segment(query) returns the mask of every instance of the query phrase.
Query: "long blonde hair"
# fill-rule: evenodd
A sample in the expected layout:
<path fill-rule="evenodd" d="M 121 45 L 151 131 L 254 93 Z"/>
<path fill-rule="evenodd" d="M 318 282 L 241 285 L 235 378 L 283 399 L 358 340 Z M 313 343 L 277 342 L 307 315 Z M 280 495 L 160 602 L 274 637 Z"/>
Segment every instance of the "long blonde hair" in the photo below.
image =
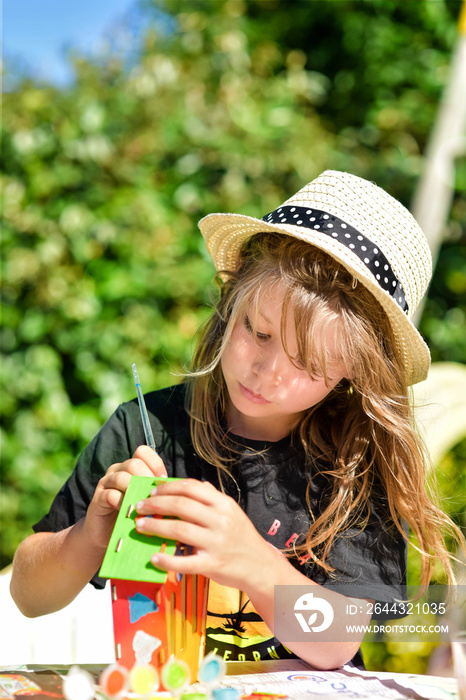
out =
<path fill-rule="evenodd" d="M 323 341 L 325 325 L 338 319 L 340 353 L 351 380 L 342 380 L 325 399 L 310 409 L 293 431 L 303 446 L 309 478 L 307 500 L 310 512 L 312 475 L 316 470 L 326 476 L 330 485 L 323 509 L 314 520 L 299 553 L 308 554 L 329 575 L 333 570 L 327 559 L 335 538 L 351 528 L 365 528 L 371 512 L 371 501 L 375 496 L 387 508 L 387 524 L 391 521 L 404 538 L 408 539 L 403 520 L 410 526 L 421 555 L 421 584 L 429 583 L 436 558 L 440 561 L 450 583 L 455 581 L 451 560 L 443 535 L 449 532 L 457 542 L 462 540 L 461 532 L 436 503 L 436 496 L 426 484 L 430 464 L 424 445 L 415 430 L 402 361 L 388 320 L 380 304 L 346 269 L 326 253 L 294 238 L 277 234 L 256 234 L 243 247 L 240 265 L 236 273 L 222 273 L 221 295 L 214 313 L 199 335 L 189 378 L 188 404 L 194 448 L 201 457 L 217 468 L 220 480 L 230 474 L 237 455 L 233 441 L 229 439 L 226 424 L 227 391 L 220 365 L 221 356 L 236 323 L 248 309 L 257 307 L 261 297 L 277 284 L 284 285 L 285 294 L 282 312 L 282 338 L 285 348 L 285 321 L 288 310 L 293 314 L 300 358 L 306 358 L 308 373 L 327 375 L 327 355 Z"/>

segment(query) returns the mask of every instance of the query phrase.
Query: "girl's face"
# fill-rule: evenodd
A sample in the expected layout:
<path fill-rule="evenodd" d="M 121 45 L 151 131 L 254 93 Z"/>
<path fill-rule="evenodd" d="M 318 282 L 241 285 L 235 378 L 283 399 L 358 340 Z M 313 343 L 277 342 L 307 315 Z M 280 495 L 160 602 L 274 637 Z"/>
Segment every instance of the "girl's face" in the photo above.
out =
<path fill-rule="evenodd" d="M 288 309 L 285 338 L 288 351 L 294 362 L 290 360 L 283 346 L 281 338 L 281 312 L 284 296 L 284 287 L 278 284 L 259 301 L 256 326 L 254 331 L 247 311 L 235 324 L 230 341 L 222 355 L 221 365 L 229 396 L 227 408 L 228 427 L 235 434 L 251 439 L 277 441 L 289 434 L 309 409 L 325 398 L 345 376 L 346 368 L 341 361 L 328 362 L 327 371 L 329 376 L 327 385 L 323 376 L 311 377 L 298 356 L 298 348 L 292 311 Z M 327 328 L 325 341 L 329 358 L 338 356 L 336 322 Z"/>

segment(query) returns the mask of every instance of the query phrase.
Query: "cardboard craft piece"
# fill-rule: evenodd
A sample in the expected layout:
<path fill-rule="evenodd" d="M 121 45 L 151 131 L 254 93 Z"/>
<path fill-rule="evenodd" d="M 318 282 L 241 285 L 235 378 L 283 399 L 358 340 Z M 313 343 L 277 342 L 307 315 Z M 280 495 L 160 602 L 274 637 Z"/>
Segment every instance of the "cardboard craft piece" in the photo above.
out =
<path fill-rule="evenodd" d="M 204 655 L 205 637 L 205 626 L 208 586 L 205 577 L 189 575 L 177 576 L 176 572 L 170 572 L 164 584 L 115 580 L 111 580 L 116 656 L 118 662 L 130 670 L 136 664 L 151 664 L 159 670 L 172 657 L 187 663 L 193 680 L 197 678 L 198 669 Z"/>
<path fill-rule="evenodd" d="M 152 489 L 160 483 L 166 483 L 167 479 L 132 476 L 121 506 L 100 572 L 101 577 L 111 578 L 112 608 L 117 662 L 130 670 L 135 664 L 150 664 L 159 670 L 173 656 L 187 663 L 194 681 L 204 654 L 208 588 L 208 579 L 202 576 L 180 574 L 157 569 L 150 561 L 151 556 L 158 551 L 183 556 L 192 554 L 192 548 L 163 538 L 144 535 L 135 531 L 136 503 L 148 497 Z"/>
<path fill-rule="evenodd" d="M 154 536 L 150 536 L 137 532 L 135 526 L 136 511 L 135 506 L 138 501 L 148 498 L 152 489 L 159 484 L 177 480 L 172 478 L 138 477 L 132 476 L 118 515 L 100 571 L 100 577 L 109 578 L 164 583 L 167 577 L 167 572 L 156 568 L 150 561 L 151 556 L 157 552 L 162 551 L 168 554 L 174 554 L 176 547 L 176 541 Z"/>

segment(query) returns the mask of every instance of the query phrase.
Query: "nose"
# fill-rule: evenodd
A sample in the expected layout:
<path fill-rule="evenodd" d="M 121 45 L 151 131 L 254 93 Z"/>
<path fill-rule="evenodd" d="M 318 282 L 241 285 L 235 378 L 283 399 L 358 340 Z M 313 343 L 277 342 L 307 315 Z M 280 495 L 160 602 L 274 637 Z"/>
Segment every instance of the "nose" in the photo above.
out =
<path fill-rule="evenodd" d="M 259 376 L 276 386 L 280 384 L 282 380 L 282 373 L 280 367 L 279 359 L 276 354 L 272 354 L 261 348 L 258 350 L 253 362 L 252 367 L 253 371 Z"/>

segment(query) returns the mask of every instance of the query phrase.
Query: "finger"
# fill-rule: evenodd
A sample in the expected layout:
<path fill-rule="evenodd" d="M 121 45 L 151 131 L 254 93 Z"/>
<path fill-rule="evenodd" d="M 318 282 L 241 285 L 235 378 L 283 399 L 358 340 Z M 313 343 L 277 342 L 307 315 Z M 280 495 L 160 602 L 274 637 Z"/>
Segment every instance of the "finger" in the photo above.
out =
<path fill-rule="evenodd" d="M 148 466 L 140 459 L 130 458 L 124 462 L 112 464 L 107 471 L 107 475 L 123 472 L 138 476 L 153 476 L 153 475 Z"/>
<path fill-rule="evenodd" d="M 118 471 L 111 473 L 107 472 L 107 474 L 101 479 L 98 486 L 106 490 L 116 489 L 122 493 L 125 493 L 128 487 L 131 477 L 131 473 L 128 471 Z"/>
<path fill-rule="evenodd" d="M 147 535 L 156 535 L 164 539 L 170 539 L 188 545 L 204 548 L 207 546 L 209 539 L 209 530 L 196 524 L 173 518 L 161 518 L 144 517 L 135 519 L 136 532 Z"/>
<path fill-rule="evenodd" d="M 120 510 L 122 502 L 124 497 L 124 493 L 115 489 L 109 489 L 105 491 L 105 502 L 115 510 Z"/>
<path fill-rule="evenodd" d="M 126 472 L 132 475 L 139 476 L 148 476 L 153 477 L 154 473 L 144 460 L 143 460 L 138 457 L 132 457 L 124 462 L 115 464 L 108 469 L 107 474 Z"/>
<path fill-rule="evenodd" d="M 194 479 L 183 479 L 160 484 L 150 492 L 152 496 L 158 495 L 163 496 L 171 495 L 178 496 L 183 496 L 200 502 L 206 505 L 213 505 L 220 498 L 230 498 L 220 492 L 208 482 L 204 482 Z"/>
<path fill-rule="evenodd" d="M 103 500 L 106 504 L 117 510 L 120 508 L 125 493 L 128 487 L 131 478 L 131 474 L 127 472 L 122 471 L 120 472 L 107 473 L 99 482 L 98 488 L 96 492 L 100 493 Z"/>
<path fill-rule="evenodd" d="M 214 528 L 220 516 L 216 509 L 193 499 L 182 496 L 158 495 L 139 501 L 135 506 L 137 514 L 141 516 L 147 515 L 152 516 L 170 516 L 205 527 L 209 527 Z"/>
<path fill-rule="evenodd" d="M 176 571 L 182 574 L 203 574 L 204 568 L 205 570 L 204 558 L 201 554 L 197 553 L 190 555 L 170 555 L 162 553 L 156 553 L 151 558 L 151 562 L 156 568 L 168 571 Z"/>
<path fill-rule="evenodd" d="M 167 477 L 167 472 L 163 461 L 158 453 L 150 447 L 146 445 L 139 445 L 133 454 L 133 458 L 139 459 L 145 463 L 150 470 L 151 474 L 158 477 Z"/>

